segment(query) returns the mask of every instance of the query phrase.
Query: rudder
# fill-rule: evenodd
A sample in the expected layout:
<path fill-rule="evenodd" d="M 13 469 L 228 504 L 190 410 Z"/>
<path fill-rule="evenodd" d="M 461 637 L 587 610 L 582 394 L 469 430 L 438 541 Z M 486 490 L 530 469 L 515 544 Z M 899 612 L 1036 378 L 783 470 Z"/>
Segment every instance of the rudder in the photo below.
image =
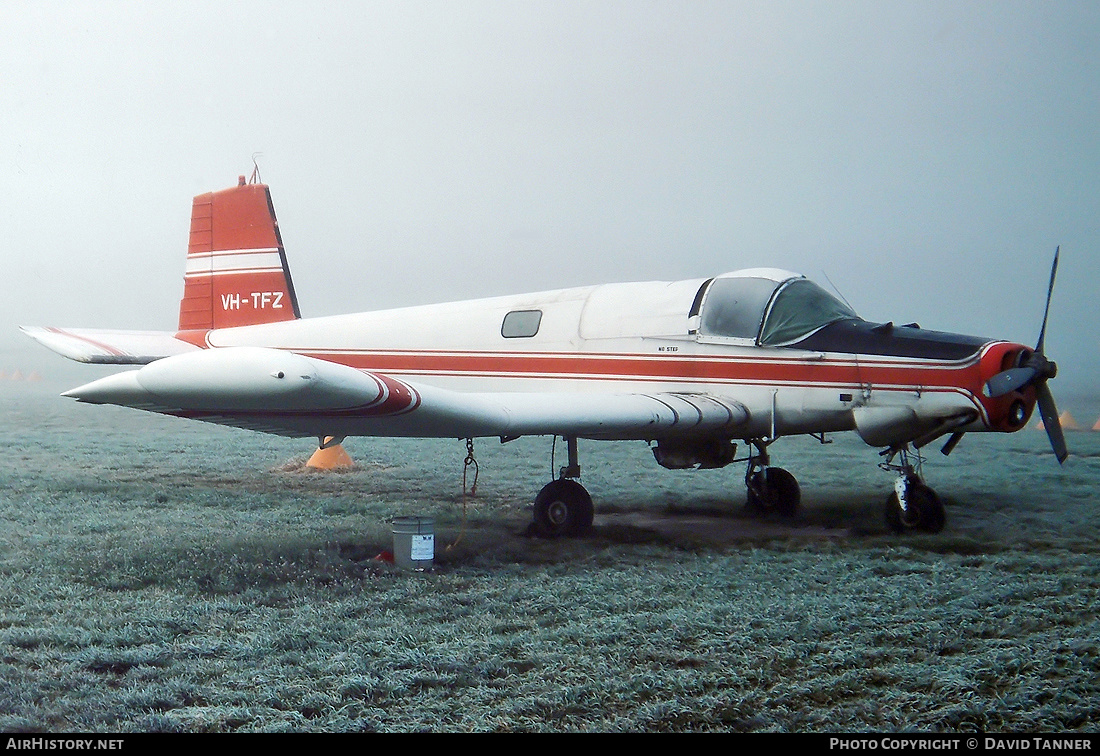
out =
<path fill-rule="evenodd" d="M 242 175 L 236 187 L 194 197 L 183 296 L 180 305 L 179 328 L 181 332 L 204 332 L 208 330 L 298 319 L 300 313 L 268 185 L 246 182 Z"/>

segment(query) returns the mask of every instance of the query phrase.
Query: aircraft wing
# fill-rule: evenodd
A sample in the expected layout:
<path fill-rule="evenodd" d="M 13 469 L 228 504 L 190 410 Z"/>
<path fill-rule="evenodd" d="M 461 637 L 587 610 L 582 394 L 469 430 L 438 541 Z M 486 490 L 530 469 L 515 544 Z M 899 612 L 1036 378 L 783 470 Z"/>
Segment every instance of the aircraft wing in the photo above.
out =
<path fill-rule="evenodd" d="M 56 353 L 79 362 L 95 364 L 146 364 L 167 357 L 198 351 L 199 347 L 177 339 L 172 332 L 81 329 L 67 329 L 43 327 L 19 327 L 24 333 Z"/>
<path fill-rule="evenodd" d="M 264 348 L 236 347 L 197 351 L 161 359 L 137 370 L 114 374 L 65 393 L 82 402 L 114 404 L 288 436 L 399 436 L 460 438 L 489 436 L 560 435 L 605 439 L 652 439 L 675 435 L 731 432 L 749 420 L 749 412 L 741 403 L 727 398 L 691 393 L 616 394 L 540 392 L 522 393 L 495 392 L 463 393 L 349 367 L 285 351 Z"/>

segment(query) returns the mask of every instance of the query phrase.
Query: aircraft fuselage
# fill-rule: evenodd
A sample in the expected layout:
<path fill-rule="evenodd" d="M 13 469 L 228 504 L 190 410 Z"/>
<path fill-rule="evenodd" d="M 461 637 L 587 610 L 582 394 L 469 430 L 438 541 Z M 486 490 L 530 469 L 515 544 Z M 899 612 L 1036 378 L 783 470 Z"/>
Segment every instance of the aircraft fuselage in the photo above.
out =
<path fill-rule="evenodd" d="M 462 393 L 521 392 L 599 394 L 658 393 L 726 395 L 751 409 L 748 420 L 733 435 L 746 438 L 856 430 L 872 445 L 888 445 L 932 428 L 945 417 L 965 417 L 957 431 L 1016 430 L 1027 422 L 1034 399 L 1022 396 L 1027 411 L 1008 414 L 1013 399 L 990 400 L 981 393 L 985 381 L 1026 348 L 1014 343 L 853 320 L 833 323 L 798 344 L 771 347 L 690 332 L 687 311 L 703 280 L 673 283 L 617 284 L 213 330 L 200 334 L 203 347 L 263 347 L 279 349 L 401 380 Z M 536 330 L 530 335 L 501 335 L 510 313 L 540 313 Z M 401 431 L 393 424 L 373 421 L 362 431 L 346 418 L 348 435 L 387 435 Z M 662 309 L 679 293 L 680 313 L 661 316 Z M 458 429 L 441 425 L 435 436 L 455 436 Z M 424 427 L 409 422 L 411 435 L 425 435 Z M 637 438 L 655 439 L 643 432 Z"/>

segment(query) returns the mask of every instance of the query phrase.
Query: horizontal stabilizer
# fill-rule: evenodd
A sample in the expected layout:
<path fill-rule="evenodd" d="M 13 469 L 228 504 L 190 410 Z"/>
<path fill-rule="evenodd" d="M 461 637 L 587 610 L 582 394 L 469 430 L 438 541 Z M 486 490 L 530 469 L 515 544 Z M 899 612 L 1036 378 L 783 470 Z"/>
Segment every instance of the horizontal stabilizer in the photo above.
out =
<path fill-rule="evenodd" d="M 157 331 L 126 331 L 87 329 L 68 329 L 41 327 L 19 327 L 23 332 L 54 352 L 78 362 L 94 364 L 147 364 L 163 358 L 198 351 L 199 347 L 177 339 L 173 333 Z"/>

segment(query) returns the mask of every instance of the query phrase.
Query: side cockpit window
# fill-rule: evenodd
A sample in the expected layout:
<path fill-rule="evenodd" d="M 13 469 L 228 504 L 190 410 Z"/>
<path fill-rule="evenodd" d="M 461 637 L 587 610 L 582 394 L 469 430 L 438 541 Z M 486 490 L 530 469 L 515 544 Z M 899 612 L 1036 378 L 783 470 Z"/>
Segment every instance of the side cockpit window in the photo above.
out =
<path fill-rule="evenodd" d="M 765 312 L 777 283 L 769 279 L 749 277 L 716 278 L 707 289 L 702 305 L 699 333 L 704 336 L 755 340 L 760 331 Z"/>
<path fill-rule="evenodd" d="M 529 338 L 537 334 L 541 322 L 542 310 L 516 310 L 508 313 L 504 318 L 501 329 L 501 335 L 505 338 Z"/>

